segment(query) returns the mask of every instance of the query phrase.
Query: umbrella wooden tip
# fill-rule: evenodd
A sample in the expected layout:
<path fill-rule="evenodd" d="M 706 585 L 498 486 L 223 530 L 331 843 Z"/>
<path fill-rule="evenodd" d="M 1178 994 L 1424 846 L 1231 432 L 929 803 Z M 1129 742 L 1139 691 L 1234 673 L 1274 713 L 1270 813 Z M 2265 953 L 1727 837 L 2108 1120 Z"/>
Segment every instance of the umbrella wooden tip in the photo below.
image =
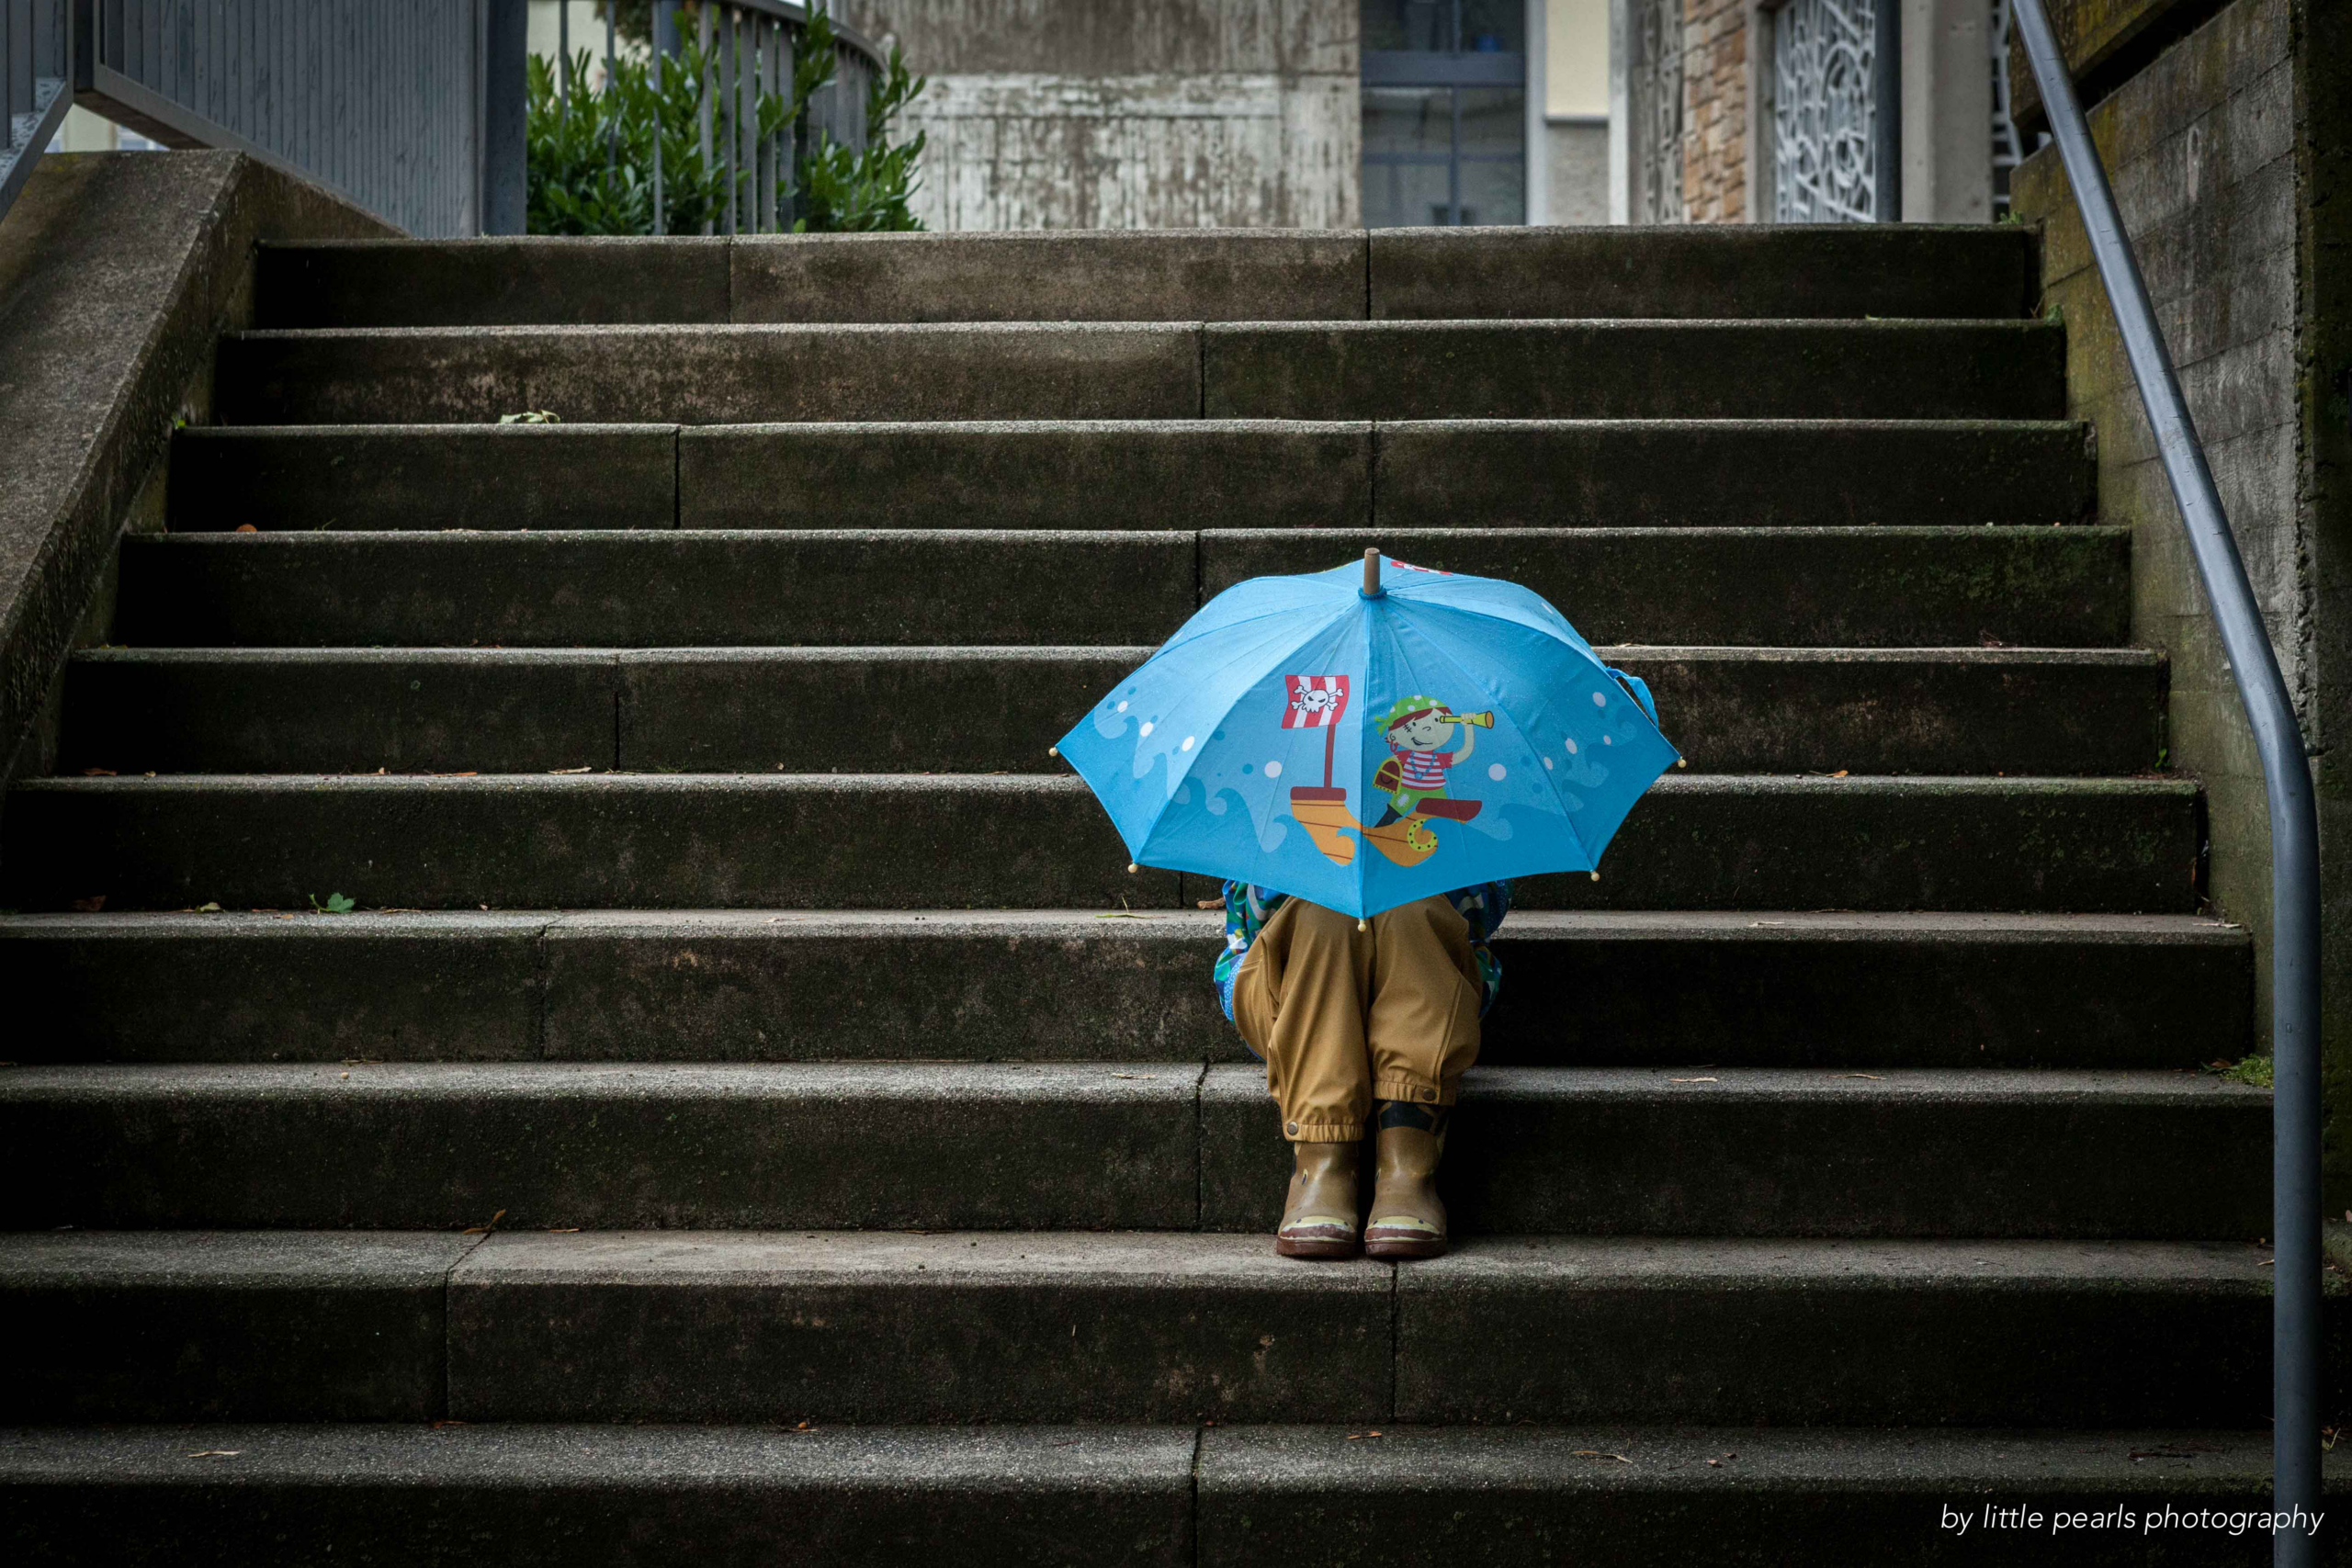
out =
<path fill-rule="evenodd" d="M 1136 863 L 1131 862 L 1127 865 L 1126 869 L 1129 874 L 1134 874 L 1139 872 L 1139 866 Z"/>
<path fill-rule="evenodd" d="M 1048 757 L 1058 757 L 1058 747 L 1048 747 Z"/>
<path fill-rule="evenodd" d="M 1688 764 L 1688 758 L 1681 757 L 1678 757 L 1676 763 L 1677 768 L 1687 768 Z"/>
<path fill-rule="evenodd" d="M 1596 870 L 1590 873 L 1590 880 L 1597 882 L 1600 879 L 1600 874 Z"/>
<path fill-rule="evenodd" d="M 1359 931 L 1364 931 L 1369 930 L 1369 919 L 1360 918 L 1357 928 Z"/>

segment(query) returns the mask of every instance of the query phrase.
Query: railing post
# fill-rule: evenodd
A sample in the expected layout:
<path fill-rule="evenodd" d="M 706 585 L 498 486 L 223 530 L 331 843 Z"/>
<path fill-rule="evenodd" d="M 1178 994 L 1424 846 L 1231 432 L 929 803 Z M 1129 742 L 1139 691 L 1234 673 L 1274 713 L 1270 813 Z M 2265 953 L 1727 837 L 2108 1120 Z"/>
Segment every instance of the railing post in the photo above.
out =
<path fill-rule="evenodd" d="M 485 0 L 488 9 L 484 60 L 482 233 L 494 235 L 525 233 L 526 227 L 527 135 L 527 0 Z"/>
<path fill-rule="evenodd" d="M 2264 769 L 2271 841 L 2274 1097 L 2273 1333 L 2274 1510 L 2314 1520 L 2322 1510 L 2320 1427 L 2322 1314 L 2319 852 L 2315 807 L 2306 747 L 2275 654 L 2188 410 L 2131 245 L 2042 0 L 2013 0 L 2012 20 L 2031 67 L 2176 499 Z M 2315 1530 L 2290 1528 L 2274 1533 L 2274 1561 L 2281 1568 L 2308 1568 L 2322 1558 Z"/>

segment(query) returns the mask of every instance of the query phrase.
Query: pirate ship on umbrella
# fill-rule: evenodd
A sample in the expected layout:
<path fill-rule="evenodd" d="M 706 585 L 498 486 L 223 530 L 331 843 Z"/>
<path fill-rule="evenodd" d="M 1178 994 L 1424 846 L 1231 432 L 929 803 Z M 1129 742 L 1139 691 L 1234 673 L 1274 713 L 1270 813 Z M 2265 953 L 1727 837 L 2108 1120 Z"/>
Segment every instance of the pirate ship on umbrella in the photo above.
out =
<path fill-rule="evenodd" d="M 1418 694 L 1397 700 L 1384 717 L 1383 733 L 1393 754 L 1374 772 L 1374 788 L 1388 799 L 1379 820 L 1364 824 L 1347 807 L 1347 791 L 1333 784 L 1337 728 L 1349 702 L 1350 679 L 1343 675 L 1286 675 L 1289 700 L 1281 724 L 1283 728 L 1322 728 L 1326 734 L 1323 784 L 1294 786 L 1289 793 L 1292 813 L 1324 856 L 1342 867 L 1352 863 L 1360 837 L 1400 867 L 1418 865 L 1438 849 L 1435 820 L 1468 821 L 1480 812 L 1480 801 L 1449 796 L 1445 771 L 1468 760 L 1476 745 L 1475 728 L 1492 729 L 1492 712 L 1457 714 L 1435 699 Z M 1464 739 L 1459 750 L 1449 746 L 1458 726 Z"/>

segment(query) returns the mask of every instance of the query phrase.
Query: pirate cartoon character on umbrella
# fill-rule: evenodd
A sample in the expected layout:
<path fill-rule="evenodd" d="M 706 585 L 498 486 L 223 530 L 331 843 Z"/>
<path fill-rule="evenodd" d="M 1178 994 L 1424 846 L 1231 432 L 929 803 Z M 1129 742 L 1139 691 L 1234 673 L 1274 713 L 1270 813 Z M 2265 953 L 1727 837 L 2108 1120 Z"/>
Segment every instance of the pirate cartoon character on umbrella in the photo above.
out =
<path fill-rule="evenodd" d="M 1491 713 L 1456 715 L 1434 698 L 1417 694 L 1400 698 L 1387 712 L 1383 727 L 1385 741 L 1396 754 L 1381 764 L 1374 775 L 1374 787 L 1388 794 L 1389 806 L 1375 827 L 1382 827 L 1416 815 L 1466 818 L 1477 810 L 1477 802 L 1450 802 L 1446 787 L 1446 770 L 1469 760 L 1476 741 L 1472 727 L 1491 728 Z M 1459 750 L 1445 750 L 1457 724 L 1463 726 L 1463 743 Z"/>

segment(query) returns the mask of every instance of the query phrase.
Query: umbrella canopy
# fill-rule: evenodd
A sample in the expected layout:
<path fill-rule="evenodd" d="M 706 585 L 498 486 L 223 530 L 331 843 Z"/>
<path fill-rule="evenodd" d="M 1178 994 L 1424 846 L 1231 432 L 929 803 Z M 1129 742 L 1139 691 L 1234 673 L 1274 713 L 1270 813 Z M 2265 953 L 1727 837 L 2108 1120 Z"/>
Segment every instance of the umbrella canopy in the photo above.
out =
<path fill-rule="evenodd" d="M 1563 616 L 1540 596 L 1508 581 L 1428 570 L 1368 553 L 1364 561 L 1317 573 L 1250 580 L 1218 595 L 1061 739 L 1058 749 L 1100 798 L 1136 863 L 1256 883 L 1359 917 L 1474 883 L 1557 871 L 1591 871 L 1634 803 L 1679 756 L 1657 728 L 1645 686 L 1605 665 Z"/>

